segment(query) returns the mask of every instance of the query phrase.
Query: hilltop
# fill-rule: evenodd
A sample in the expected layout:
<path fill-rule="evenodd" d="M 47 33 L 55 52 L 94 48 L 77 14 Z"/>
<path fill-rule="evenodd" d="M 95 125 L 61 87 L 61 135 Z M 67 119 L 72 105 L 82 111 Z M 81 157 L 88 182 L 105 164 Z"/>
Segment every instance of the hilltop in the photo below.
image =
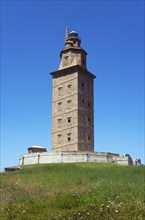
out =
<path fill-rule="evenodd" d="M 1 174 L 1 193 L 2 197 L 1 204 L 1 220 L 50 220 L 56 219 L 63 220 L 73 220 L 77 219 L 92 220 L 109 220 L 113 219 L 122 220 L 128 219 L 129 220 L 141 220 L 145 219 L 144 204 L 144 178 L 145 166 L 128 166 L 112 164 L 92 163 L 72 163 L 70 164 L 55 164 L 37 165 L 25 166 L 19 171 Z"/>

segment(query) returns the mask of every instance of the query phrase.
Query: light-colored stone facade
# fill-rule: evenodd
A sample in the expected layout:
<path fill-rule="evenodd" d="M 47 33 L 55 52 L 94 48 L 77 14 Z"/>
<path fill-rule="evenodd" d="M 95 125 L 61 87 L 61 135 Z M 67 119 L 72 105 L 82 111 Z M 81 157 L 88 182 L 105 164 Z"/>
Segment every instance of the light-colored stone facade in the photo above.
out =
<path fill-rule="evenodd" d="M 94 112 L 93 81 L 95 76 L 87 70 L 86 65 L 86 52 L 80 46 L 80 39 L 77 33 L 73 31 L 66 38 L 65 48 L 61 52 L 61 61 L 60 65 L 59 70 L 51 73 L 53 80 L 52 114 L 52 151 L 94 151 Z"/>
<path fill-rule="evenodd" d="M 121 164 L 128 165 L 132 165 L 132 160 L 130 156 L 126 156 L 107 152 L 60 152 L 50 151 L 52 152 L 38 153 L 34 153 L 22 155 L 19 160 L 19 165 L 39 164 L 56 163 L 64 163 L 83 162 L 88 162 L 111 163 Z"/>

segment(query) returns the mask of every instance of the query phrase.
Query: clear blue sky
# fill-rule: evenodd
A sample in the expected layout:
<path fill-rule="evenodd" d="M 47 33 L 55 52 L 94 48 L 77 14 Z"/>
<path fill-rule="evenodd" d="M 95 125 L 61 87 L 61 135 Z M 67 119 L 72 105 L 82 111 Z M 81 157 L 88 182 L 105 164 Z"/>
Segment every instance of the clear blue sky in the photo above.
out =
<path fill-rule="evenodd" d="M 134 159 L 141 158 L 143 163 L 144 153 L 144 66 L 144 1 L 135 1 L 1 1 L 1 17 L 2 21 L 1 28 L 1 80 L 1 132 L 2 136 L 1 141 L 1 169 L 6 166 L 18 165 L 19 156 L 27 152 L 27 148 L 33 145 L 40 145 L 46 147 L 49 151 L 51 148 L 51 118 L 52 80 L 49 73 L 58 69 L 60 61 L 59 54 L 64 45 L 65 28 L 68 24 L 70 30 L 75 29 L 79 34 L 82 40 L 82 47 L 88 52 L 87 61 L 88 70 L 97 75 L 97 79 L 95 79 L 95 90 L 94 94 L 95 98 L 95 151 L 115 152 L 120 154 L 129 153 Z"/>

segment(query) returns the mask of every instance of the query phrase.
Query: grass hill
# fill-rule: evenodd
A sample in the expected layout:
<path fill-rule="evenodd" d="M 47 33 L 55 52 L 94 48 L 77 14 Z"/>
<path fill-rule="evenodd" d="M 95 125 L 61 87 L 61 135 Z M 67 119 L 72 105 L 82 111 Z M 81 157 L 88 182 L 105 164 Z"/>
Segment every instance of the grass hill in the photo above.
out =
<path fill-rule="evenodd" d="M 90 220 L 141 220 L 145 219 L 144 204 L 145 200 L 144 182 L 145 166 L 128 166 L 112 164 L 92 163 L 72 163 L 70 164 L 53 164 L 24 166 L 22 170 L 8 173 L 2 173 L 0 177 L 1 179 L 1 220 L 73 220 L 77 219 Z"/>

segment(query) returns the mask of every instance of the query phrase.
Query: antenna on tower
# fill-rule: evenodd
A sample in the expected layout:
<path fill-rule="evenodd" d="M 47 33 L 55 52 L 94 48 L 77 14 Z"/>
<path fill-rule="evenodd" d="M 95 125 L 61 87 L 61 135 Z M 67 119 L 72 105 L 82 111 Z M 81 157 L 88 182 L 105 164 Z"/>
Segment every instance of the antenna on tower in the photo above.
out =
<path fill-rule="evenodd" d="M 66 29 L 65 38 L 65 43 L 67 41 L 69 34 L 69 29 L 67 25 Z"/>

